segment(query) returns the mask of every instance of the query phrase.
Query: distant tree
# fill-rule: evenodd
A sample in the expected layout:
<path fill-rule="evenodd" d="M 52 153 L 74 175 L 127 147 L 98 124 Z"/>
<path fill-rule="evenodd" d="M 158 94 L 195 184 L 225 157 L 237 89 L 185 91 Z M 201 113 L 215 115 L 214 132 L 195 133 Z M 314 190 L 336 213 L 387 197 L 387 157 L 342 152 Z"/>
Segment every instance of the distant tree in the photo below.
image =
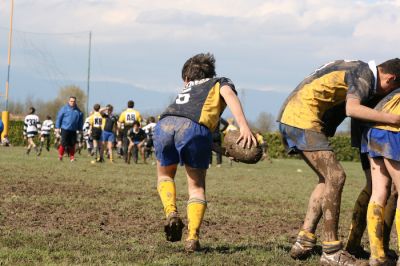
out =
<path fill-rule="evenodd" d="M 265 112 L 261 112 L 258 116 L 254 123 L 253 121 L 251 124 L 251 125 L 254 130 L 260 131 L 263 133 L 273 131 L 275 128 L 275 118 L 272 114 Z"/>

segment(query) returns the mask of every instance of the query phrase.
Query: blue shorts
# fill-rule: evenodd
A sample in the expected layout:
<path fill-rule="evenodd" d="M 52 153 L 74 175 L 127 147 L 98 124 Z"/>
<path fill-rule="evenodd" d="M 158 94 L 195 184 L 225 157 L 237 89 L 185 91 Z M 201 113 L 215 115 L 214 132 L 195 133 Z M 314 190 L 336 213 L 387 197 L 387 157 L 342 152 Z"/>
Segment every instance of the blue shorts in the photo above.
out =
<path fill-rule="evenodd" d="M 106 142 L 113 142 L 115 141 L 115 137 L 114 133 L 109 131 L 105 131 L 103 130 L 102 132 L 101 141 Z"/>
<path fill-rule="evenodd" d="M 332 149 L 327 136 L 322 133 L 314 131 L 297 128 L 281 123 L 279 125 L 279 130 L 281 134 L 283 143 L 289 155 L 290 154 L 295 154 L 301 151 L 331 151 Z"/>
<path fill-rule="evenodd" d="M 193 121 L 187 118 L 172 116 L 167 116 L 158 122 L 155 128 L 153 137 L 156 157 L 162 166 L 167 166 L 180 163 L 181 165 L 185 164 L 193 168 L 206 169 L 208 168 L 211 154 L 212 134 L 208 128 Z"/>
<path fill-rule="evenodd" d="M 396 161 L 400 161 L 400 152 L 399 154 L 400 146 L 400 132 L 394 132 L 375 128 L 371 128 L 368 132 L 368 151 L 369 157 L 373 158 L 378 157 L 382 157 Z"/>

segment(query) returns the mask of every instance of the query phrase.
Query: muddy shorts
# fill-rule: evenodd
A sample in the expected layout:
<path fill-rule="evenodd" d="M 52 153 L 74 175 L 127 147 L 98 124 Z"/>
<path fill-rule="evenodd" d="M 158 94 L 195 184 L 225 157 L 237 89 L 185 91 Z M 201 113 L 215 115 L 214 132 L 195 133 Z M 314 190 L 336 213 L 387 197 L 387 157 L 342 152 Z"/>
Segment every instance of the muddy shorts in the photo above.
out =
<path fill-rule="evenodd" d="M 159 121 L 156 125 L 153 137 L 156 157 L 160 162 L 161 166 L 167 166 L 180 163 L 181 165 L 185 164 L 193 168 L 208 169 L 211 154 L 212 134 L 208 128 L 204 126 L 194 122 L 188 118 L 172 116 L 167 116 Z"/>
<path fill-rule="evenodd" d="M 368 132 L 368 151 L 369 157 L 373 158 L 378 157 L 382 157 L 396 161 L 400 161 L 400 152 L 399 154 L 400 146 L 400 132 L 394 132 L 386 130 L 383 130 L 375 128 L 371 128 Z"/>
<path fill-rule="evenodd" d="M 328 151 L 333 150 L 328 140 L 327 136 L 322 133 L 309 130 L 301 129 L 287 125 L 280 122 L 279 126 L 279 130 L 281 134 L 283 143 L 289 155 L 290 154 L 295 154 L 301 151 Z"/>

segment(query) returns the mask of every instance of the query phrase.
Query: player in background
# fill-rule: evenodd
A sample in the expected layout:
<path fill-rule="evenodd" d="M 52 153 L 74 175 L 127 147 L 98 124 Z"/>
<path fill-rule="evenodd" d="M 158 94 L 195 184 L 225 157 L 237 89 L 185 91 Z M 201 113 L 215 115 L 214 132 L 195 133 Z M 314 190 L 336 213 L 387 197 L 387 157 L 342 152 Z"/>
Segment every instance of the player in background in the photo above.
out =
<path fill-rule="evenodd" d="M 101 113 L 100 112 L 100 106 L 99 104 L 95 104 L 93 108 L 93 113 L 89 118 L 89 123 L 90 127 L 89 131 L 91 136 L 93 140 L 93 145 L 95 159 L 90 163 L 103 162 L 104 162 L 104 159 L 101 146 L 102 146 L 101 139 L 102 134 L 103 118 Z"/>
<path fill-rule="evenodd" d="M 104 154 L 104 149 L 107 149 L 108 159 L 109 157 L 110 162 L 114 162 L 113 155 L 113 144 L 115 140 L 115 132 L 117 124 L 117 118 L 113 113 L 113 105 L 109 104 L 99 113 L 101 113 L 103 117 L 102 132 L 102 145 L 103 149 L 101 153 Z"/>
<path fill-rule="evenodd" d="M 92 114 L 93 114 L 92 111 L 89 115 L 89 117 L 86 118 L 84 123 L 83 126 L 82 131 L 83 139 L 85 143 L 88 152 L 88 156 L 92 156 L 94 155 L 93 146 L 93 140 L 90 134 L 90 126 L 89 119 Z"/>
<path fill-rule="evenodd" d="M 38 135 L 41 126 L 39 117 L 35 114 L 35 108 L 30 106 L 28 115 L 25 117 L 24 122 L 24 131 L 27 138 L 28 144 L 26 152 L 27 156 L 28 155 L 33 147 L 38 157 L 40 154 L 40 152 L 36 145 L 34 141 L 35 136 Z"/>
<path fill-rule="evenodd" d="M 298 259 L 306 258 L 313 253 L 316 241 L 315 232 L 321 217 L 323 217 L 323 238 L 322 245 L 323 251 L 320 261 L 320 265 L 359 265 L 364 263 L 356 259 L 343 249 L 342 243 L 338 236 L 338 228 L 340 212 L 341 196 L 346 177 L 344 170 L 336 158 L 328 139 L 335 134 L 336 129 L 347 116 L 363 120 L 388 123 L 400 123 L 400 116 L 385 113 L 369 108 L 366 104 L 374 99 L 388 94 L 398 86 L 398 81 L 395 81 L 396 76 L 400 75 L 400 59 L 393 59 L 376 66 L 374 61 L 368 62 L 339 60 L 328 63 L 319 68 L 301 82 L 285 101 L 278 117 L 280 131 L 285 145 L 289 153 L 298 153 L 317 175 L 319 180 L 310 197 L 306 214 L 302 228 L 290 252 L 291 258 Z"/>
<path fill-rule="evenodd" d="M 223 136 L 223 134 L 229 125 L 229 124 L 225 119 L 221 118 L 216 128 L 212 134 L 212 143 L 213 151 L 215 152 L 216 156 L 217 163 L 216 167 L 221 167 L 222 163 L 222 153 L 220 152 L 222 144 Z M 213 155 L 211 151 L 210 162 L 209 166 L 212 167 Z"/>
<path fill-rule="evenodd" d="M 44 143 L 46 140 L 46 150 L 49 151 L 50 151 L 50 146 L 51 132 L 54 128 L 54 124 L 49 115 L 47 115 L 46 118 L 46 120 L 44 120 L 41 127 L 40 142 L 40 146 L 39 153 L 41 153 L 43 148 Z"/>
<path fill-rule="evenodd" d="M 132 155 L 132 151 L 136 148 L 138 152 L 140 152 L 141 156 L 143 159 L 144 164 L 146 164 L 146 158 L 144 152 L 144 146 L 146 139 L 146 135 L 145 131 L 141 128 L 140 127 L 140 123 L 137 121 L 135 121 L 132 128 L 128 131 L 128 138 L 129 142 L 128 151 L 128 159 L 127 163 L 130 164 L 130 160 Z M 138 155 L 136 151 L 134 155 L 134 160 L 135 164 L 136 164 L 138 160 Z"/>
<path fill-rule="evenodd" d="M 123 153 L 124 159 L 127 164 L 128 160 L 128 147 L 129 143 L 128 136 L 128 131 L 133 127 L 133 123 L 137 120 L 140 124 L 142 120 L 140 113 L 136 110 L 132 108 L 134 108 L 134 102 L 133 100 L 129 100 L 127 104 L 128 108 L 121 113 L 118 120 L 118 127 L 120 131 L 121 133 L 122 131 L 122 143 Z"/>
<path fill-rule="evenodd" d="M 270 163 L 272 163 L 272 161 L 268 153 L 268 145 L 264 138 L 264 137 L 260 131 L 257 131 L 255 136 L 256 136 L 257 141 L 259 145 L 262 149 L 263 151 L 263 155 L 261 159 L 261 160 L 265 160 L 265 159 Z"/>
<path fill-rule="evenodd" d="M 141 128 L 145 131 L 147 137 L 145 143 L 144 147 L 145 157 L 148 158 L 151 156 L 153 147 L 154 147 L 153 134 L 156 123 L 155 117 L 151 116 L 148 118 L 148 122 L 146 126 L 145 126 Z"/>
<path fill-rule="evenodd" d="M 186 61 L 182 69 L 182 78 L 185 86 L 173 102 L 162 115 L 155 128 L 154 137 L 155 150 L 157 159 L 158 191 L 163 205 L 166 218 L 165 231 L 167 240 L 172 242 L 181 240 L 183 224 L 177 210 L 176 197 L 175 176 L 178 164 L 184 165 L 187 175 L 189 198 L 187 206 L 188 228 L 188 234 L 185 245 L 185 251 L 192 252 L 200 250 L 199 236 L 200 228 L 207 205 L 205 194 L 205 178 L 210 159 L 212 144 L 212 133 L 216 128 L 222 113 L 227 104 L 240 127 L 240 136 L 237 141 L 244 147 L 250 147 L 257 144 L 256 140 L 252 134 L 245 117 L 233 83 L 228 79 L 215 77 L 215 59 L 211 53 L 195 55 Z"/>

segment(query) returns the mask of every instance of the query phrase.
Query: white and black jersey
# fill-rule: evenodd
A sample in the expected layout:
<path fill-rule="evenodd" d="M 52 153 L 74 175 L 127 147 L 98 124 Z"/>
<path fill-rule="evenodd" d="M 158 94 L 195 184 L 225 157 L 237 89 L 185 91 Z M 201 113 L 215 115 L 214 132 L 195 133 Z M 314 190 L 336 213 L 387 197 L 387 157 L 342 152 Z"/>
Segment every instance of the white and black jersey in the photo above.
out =
<path fill-rule="evenodd" d="M 54 124 L 52 120 L 47 120 L 43 121 L 43 122 L 41 126 L 41 135 L 46 136 L 50 136 L 51 130 L 54 129 Z"/>
<path fill-rule="evenodd" d="M 89 122 L 89 118 L 90 117 L 86 118 L 85 122 L 84 122 L 82 130 L 83 132 L 83 138 L 86 140 L 88 140 L 90 136 L 89 135 L 90 124 Z"/>
<path fill-rule="evenodd" d="M 148 137 L 148 138 L 152 138 L 154 130 L 154 128 L 156 125 L 156 123 L 150 123 L 148 124 L 142 128 L 145 132 Z"/>
<path fill-rule="evenodd" d="M 29 114 L 31 115 L 27 115 L 24 120 L 24 132 L 25 132 L 27 137 L 30 138 L 31 138 L 38 134 L 39 131 L 41 126 L 40 121 L 38 116 L 33 114 Z"/>

